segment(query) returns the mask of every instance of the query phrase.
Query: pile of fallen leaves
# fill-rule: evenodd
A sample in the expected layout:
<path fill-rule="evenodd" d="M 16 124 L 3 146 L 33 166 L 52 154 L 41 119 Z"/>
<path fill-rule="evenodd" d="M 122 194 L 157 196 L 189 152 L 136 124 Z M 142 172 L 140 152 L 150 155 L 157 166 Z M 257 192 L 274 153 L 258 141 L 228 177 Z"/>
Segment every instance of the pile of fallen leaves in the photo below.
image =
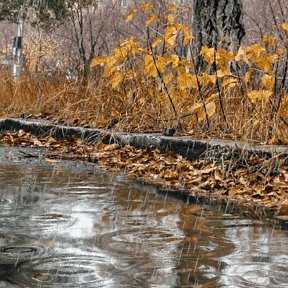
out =
<path fill-rule="evenodd" d="M 100 142 L 93 144 L 88 144 L 78 138 L 56 139 L 51 136 L 36 136 L 22 130 L 15 132 L 4 132 L 0 134 L 0 144 L 27 147 L 44 147 L 43 157 L 49 162 L 59 159 L 80 160 L 96 163 L 101 167 L 105 167 L 112 171 L 125 173 L 130 177 L 140 179 L 150 183 L 158 184 L 166 188 L 189 191 L 192 196 L 203 196 L 213 200 L 246 204 L 251 207 L 263 207 L 273 216 L 288 216 L 288 171 L 282 160 L 277 156 L 265 160 L 255 156 L 245 161 L 246 165 L 237 165 L 232 169 L 227 169 L 229 165 L 220 161 L 212 161 L 202 160 L 188 161 L 181 156 L 171 152 L 162 153 L 158 150 L 138 149 L 128 145 L 122 147 L 117 144 L 104 144 Z M 28 156 L 33 157 L 30 153 Z M 256 216 L 252 214 L 247 215 Z"/>

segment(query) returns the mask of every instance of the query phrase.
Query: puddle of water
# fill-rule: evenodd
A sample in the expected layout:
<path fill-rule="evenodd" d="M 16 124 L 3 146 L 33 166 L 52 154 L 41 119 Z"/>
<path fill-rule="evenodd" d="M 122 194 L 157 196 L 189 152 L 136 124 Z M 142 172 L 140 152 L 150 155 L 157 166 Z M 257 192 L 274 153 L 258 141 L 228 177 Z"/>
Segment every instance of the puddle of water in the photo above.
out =
<path fill-rule="evenodd" d="M 108 174 L 98 170 L 58 166 L 48 166 L 40 163 L 14 163 L 1 161 L 0 169 L 0 287 L 114 287 L 270 287 L 288 287 L 288 232 L 268 228 L 264 223 L 221 213 L 210 209 L 206 206 L 188 205 L 180 201 L 160 196 L 120 176 Z"/>

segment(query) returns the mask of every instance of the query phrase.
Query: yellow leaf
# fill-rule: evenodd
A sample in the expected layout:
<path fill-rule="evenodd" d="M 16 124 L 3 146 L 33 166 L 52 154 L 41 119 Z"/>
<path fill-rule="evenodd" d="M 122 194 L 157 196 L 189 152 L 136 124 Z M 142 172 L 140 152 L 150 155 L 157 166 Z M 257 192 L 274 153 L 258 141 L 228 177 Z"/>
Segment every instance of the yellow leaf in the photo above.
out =
<path fill-rule="evenodd" d="M 174 18 L 171 14 L 167 14 L 166 17 L 165 17 L 168 23 L 168 25 L 173 25 L 175 23 L 175 19 Z"/>
<path fill-rule="evenodd" d="M 205 85 L 211 84 L 215 84 L 216 82 L 216 77 L 215 73 L 214 75 L 209 75 L 208 73 L 204 73 L 198 76 L 198 77 L 200 84 L 204 86 Z"/>
<path fill-rule="evenodd" d="M 216 52 L 216 59 L 218 67 L 220 65 L 226 67 L 229 61 L 234 60 L 236 54 L 222 48 L 219 48 Z"/>
<path fill-rule="evenodd" d="M 222 88 L 227 89 L 235 87 L 237 85 L 238 81 L 236 78 L 232 78 L 230 77 L 222 81 L 222 85 L 221 83 Z"/>
<path fill-rule="evenodd" d="M 260 101 L 265 100 L 263 101 L 267 102 L 272 94 L 273 93 L 269 90 L 253 90 L 249 92 L 248 93 L 247 95 L 251 102 L 254 103 L 258 101 Z"/>
<path fill-rule="evenodd" d="M 172 72 L 170 72 L 170 73 L 164 76 L 163 79 L 164 83 L 167 85 L 168 84 L 175 78 Z"/>
<path fill-rule="evenodd" d="M 143 12 L 147 12 L 153 8 L 153 3 L 151 2 L 146 2 L 148 3 L 143 3 L 141 6 L 141 8 Z"/>
<path fill-rule="evenodd" d="M 210 48 L 207 46 L 203 46 L 201 49 L 200 55 L 204 58 L 206 62 L 209 62 L 207 63 L 212 64 L 214 62 L 215 58 L 214 55 L 215 57 L 215 52 L 214 48 Z"/>
<path fill-rule="evenodd" d="M 255 61 L 255 65 L 260 69 L 267 73 L 271 72 L 271 61 L 270 61 L 266 58 L 263 57 L 260 61 L 256 62 L 258 61 Z"/>
<path fill-rule="evenodd" d="M 267 45 L 270 46 L 276 45 L 275 44 L 277 40 L 278 39 L 274 36 L 265 34 L 266 35 L 261 36 L 261 41 Z"/>
<path fill-rule="evenodd" d="M 164 31 L 164 38 L 167 48 L 171 50 L 174 48 L 177 36 L 177 31 L 176 27 L 170 25 L 166 27 Z"/>
<path fill-rule="evenodd" d="M 177 5 L 173 4 L 169 6 L 168 9 L 169 11 L 173 12 L 177 10 Z"/>
<path fill-rule="evenodd" d="M 183 45 L 185 45 L 186 46 L 193 38 L 192 34 L 190 32 L 190 28 L 186 25 L 182 25 L 181 27 L 183 34 Z"/>
<path fill-rule="evenodd" d="M 267 74 L 263 75 L 261 78 L 261 81 L 263 85 L 264 88 L 270 90 L 272 90 L 274 87 L 274 83 L 275 77 L 270 75 L 265 75 Z"/>
<path fill-rule="evenodd" d="M 249 69 L 245 74 L 243 79 L 246 84 L 248 83 L 252 75 L 253 71 L 252 69 Z"/>
<path fill-rule="evenodd" d="M 123 74 L 119 72 L 116 72 L 111 79 L 112 87 L 112 88 L 116 88 L 121 82 L 123 78 Z"/>
<path fill-rule="evenodd" d="M 244 50 L 246 55 L 249 60 L 252 59 L 252 60 L 259 59 L 259 58 L 261 55 L 262 57 L 265 52 L 265 48 L 258 44 L 252 44 L 254 45 L 247 46 Z"/>
<path fill-rule="evenodd" d="M 148 15 L 146 19 L 145 26 L 147 27 L 148 26 L 155 20 L 156 16 L 153 12 L 152 14 Z"/>
<path fill-rule="evenodd" d="M 185 73 L 187 72 L 181 73 L 179 75 L 179 71 L 178 74 L 177 80 L 179 89 L 182 90 L 194 88 L 195 90 L 197 87 L 197 80 L 195 75 L 191 75 L 190 73 Z"/>
<path fill-rule="evenodd" d="M 215 113 L 216 109 L 216 105 L 214 101 L 210 101 L 209 103 L 205 103 L 205 108 L 203 104 L 198 102 L 199 103 L 194 104 L 193 109 L 194 113 L 197 113 L 198 119 L 200 122 L 204 120 L 206 120 L 207 116 L 209 119 Z M 215 96 L 213 95 L 212 95 L 213 97 Z"/>
<path fill-rule="evenodd" d="M 214 101 L 215 101 L 215 99 L 219 96 L 218 93 L 215 93 L 211 95 L 205 100 L 205 103 L 206 105 L 211 102 Z"/>
<path fill-rule="evenodd" d="M 168 63 L 166 58 L 162 56 L 157 56 L 156 59 L 156 66 L 161 73 L 163 73 Z"/>
<path fill-rule="evenodd" d="M 128 13 L 126 16 L 126 22 L 127 22 L 131 21 L 134 17 L 134 16 L 137 11 L 137 9 L 134 9 L 129 12 Z"/>
<path fill-rule="evenodd" d="M 153 39 L 151 43 L 152 48 L 154 48 L 158 46 L 163 40 L 162 38 L 157 37 L 153 38 Z"/>
<path fill-rule="evenodd" d="M 235 61 L 242 61 L 247 64 L 249 61 L 247 57 L 245 52 L 245 48 L 241 47 L 238 50 L 237 54 L 235 58 Z"/>
<path fill-rule="evenodd" d="M 111 56 L 112 57 L 107 57 L 104 67 L 104 72 L 103 76 L 106 77 L 108 77 L 117 70 L 119 70 L 118 64 L 117 66 L 116 63 L 116 58 Z"/>
<path fill-rule="evenodd" d="M 278 112 L 278 113 L 280 116 L 288 118 L 288 94 L 287 94 L 283 96 L 281 102 Z"/>
<path fill-rule="evenodd" d="M 96 58 L 95 56 L 91 62 L 90 67 L 94 67 L 98 65 L 104 66 L 102 65 L 104 65 L 107 58 L 106 56 L 96 56 Z"/>
<path fill-rule="evenodd" d="M 281 24 L 281 28 L 288 32 L 288 22 Z"/>
<path fill-rule="evenodd" d="M 150 55 L 146 55 L 144 59 L 144 69 L 145 73 L 146 73 L 151 76 L 155 78 L 158 76 L 157 68 L 156 67 L 154 63 L 153 57 Z"/>
<path fill-rule="evenodd" d="M 217 70 L 217 77 L 221 77 L 220 78 L 230 75 L 232 73 L 226 68 L 221 69 Z"/>
<path fill-rule="evenodd" d="M 172 54 L 174 55 L 171 55 L 167 57 L 167 61 L 170 63 L 172 63 L 172 67 L 175 68 L 179 65 L 180 60 L 178 55 Z"/>
<path fill-rule="evenodd" d="M 216 106 L 215 102 L 208 102 L 210 103 L 206 104 L 206 108 L 207 114 L 209 118 L 214 115 L 216 110 Z"/>

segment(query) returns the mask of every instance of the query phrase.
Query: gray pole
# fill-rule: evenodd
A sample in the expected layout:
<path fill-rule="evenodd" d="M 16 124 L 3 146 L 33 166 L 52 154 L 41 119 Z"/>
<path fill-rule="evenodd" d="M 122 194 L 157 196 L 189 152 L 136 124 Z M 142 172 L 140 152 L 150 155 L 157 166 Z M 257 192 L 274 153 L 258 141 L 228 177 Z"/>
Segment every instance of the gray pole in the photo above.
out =
<path fill-rule="evenodd" d="M 24 25 L 23 14 L 23 5 L 20 6 L 19 12 L 17 30 L 17 36 L 13 38 L 12 52 L 13 58 L 12 73 L 13 77 L 19 77 L 21 72 L 22 66 L 22 57 L 23 37 L 23 29 Z"/>

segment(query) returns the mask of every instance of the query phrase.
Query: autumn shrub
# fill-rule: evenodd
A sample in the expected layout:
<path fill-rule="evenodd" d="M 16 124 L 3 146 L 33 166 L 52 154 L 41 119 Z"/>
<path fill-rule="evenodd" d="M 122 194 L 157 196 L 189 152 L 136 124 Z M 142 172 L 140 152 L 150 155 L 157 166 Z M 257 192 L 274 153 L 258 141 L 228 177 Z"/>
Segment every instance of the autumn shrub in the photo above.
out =
<path fill-rule="evenodd" d="M 193 54 L 193 37 L 188 26 L 177 22 L 174 15 L 177 11 L 177 5 L 171 5 L 164 14 L 156 14 L 151 3 L 145 3 L 138 9 L 133 9 L 127 16 L 127 21 L 131 20 L 135 13 L 144 13 L 146 17 L 146 39 L 129 38 L 114 49 L 110 55 L 95 57 L 91 65 L 100 71 L 104 87 L 109 88 L 109 94 L 122 100 L 110 109 L 116 113 L 110 116 L 118 117 L 124 122 L 127 129 L 135 127 L 139 130 L 152 127 L 160 129 L 169 126 L 174 126 L 178 128 L 179 132 L 197 134 L 205 132 L 213 135 L 234 137 L 252 141 L 259 141 L 268 143 L 287 143 L 287 94 L 277 79 L 276 69 L 281 61 L 286 61 L 287 47 L 278 47 L 276 37 L 265 35 L 256 43 L 245 47 L 241 47 L 235 53 L 226 50 L 203 47 L 198 57 L 203 57 L 206 63 L 206 69 L 198 74 L 195 64 L 195 56 L 191 57 L 176 52 L 179 45 Z M 284 23 L 281 27 L 284 32 L 288 31 L 288 24 Z"/>

